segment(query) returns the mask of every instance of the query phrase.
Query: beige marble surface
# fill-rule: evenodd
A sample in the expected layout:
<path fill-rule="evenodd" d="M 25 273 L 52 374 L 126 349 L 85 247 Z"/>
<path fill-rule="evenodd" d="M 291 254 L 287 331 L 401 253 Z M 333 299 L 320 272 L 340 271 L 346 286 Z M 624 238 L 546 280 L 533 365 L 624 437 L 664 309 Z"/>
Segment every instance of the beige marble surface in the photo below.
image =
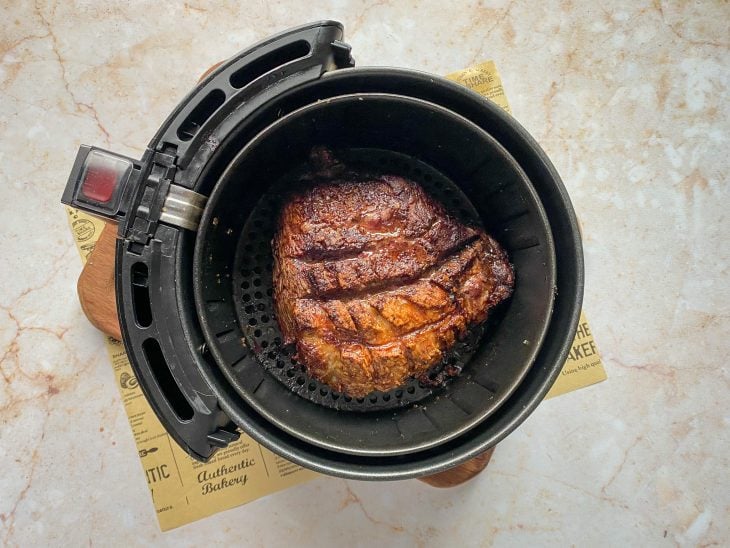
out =
<path fill-rule="evenodd" d="M 224 8 L 201 2 L 86 2 L 3 2 L 0 11 L 0 473 L 0 545 L 90 545 L 238 543 L 257 546 L 323 545 L 466 546 L 489 545 L 727 545 L 730 541 L 728 366 L 730 328 L 729 145 L 730 4 L 721 1 L 555 2 L 416 3 L 407 1 L 231 2 Z M 442 492 L 416 482 L 372 484 L 324 478 L 165 534 L 159 533 L 146 485 L 100 335 L 85 321 L 75 298 L 75 282 L 81 268 L 58 200 L 79 143 L 90 143 L 137 156 L 165 116 L 206 67 L 274 31 L 324 17 L 342 20 L 359 65 L 397 65 L 445 74 L 486 58 L 497 61 L 516 117 L 539 139 L 561 172 L 583 224 L 587 268 L 586 308 L 609 374 L 608 382 L 546 402 L 521 428 L 500 445 L 486 474 L 462 487 Z"/>

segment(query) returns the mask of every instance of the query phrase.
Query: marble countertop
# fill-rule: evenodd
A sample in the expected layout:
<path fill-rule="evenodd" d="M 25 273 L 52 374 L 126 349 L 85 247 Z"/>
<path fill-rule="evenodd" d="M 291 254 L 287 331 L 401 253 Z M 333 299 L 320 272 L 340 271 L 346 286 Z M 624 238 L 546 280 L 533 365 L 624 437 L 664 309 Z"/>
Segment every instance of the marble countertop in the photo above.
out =
<path fill-rule="evenodd" d="M 730 105 L 728 98 L 730 7 L 727 2 L 639 1 L 596 2 L 565 0 L 540 7 L 526 0 L 473 3 L 334 0 L 312 3 L 257 1 L 218 7 L 195 0 L 171 3 L 136 0 L 132 2 L 21 2 L 0 8 L 0 273 L 0 545 L 118 545 L 138 543 L 169 545 L 235 542 L 265 546 L 357 544 L 362 545 L 726 545 L 730 540 L 729 433 L 730 244 L 728 238 Z M 167 533 L 159 531 L 146 484 L 100 334 L 83 318 L 74 289 L 81 266 L 58 201 L 78 145 L 87 142 L 137 157 L 163 119 L 209 65 L 276 31 L 322 17 L 342 20 L 359 65 L 395 65 L 444 74 L 490 58 L 499 66 L 514 114 L 542 144 L 560 171 L 582 222 L 586 259 L 586 310 L 609 375 L 607 382 L 545 402 L 516 432 L 500 444 L 487 471 L 471 483 L 451 490 L 437 490 L 415 481 L 378 484 L 323 478 Z"/>

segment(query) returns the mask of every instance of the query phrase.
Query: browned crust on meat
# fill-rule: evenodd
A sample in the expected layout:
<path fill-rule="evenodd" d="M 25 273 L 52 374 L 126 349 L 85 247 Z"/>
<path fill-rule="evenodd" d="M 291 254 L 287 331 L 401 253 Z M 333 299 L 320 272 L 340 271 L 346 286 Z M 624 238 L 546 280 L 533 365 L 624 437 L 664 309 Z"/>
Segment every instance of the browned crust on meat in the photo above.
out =
<path fill-rule="evenodd" d="M 386 391 L 403 384 L 408 377 L 420 375 L 441 360 L 444 353 L 474 325 L 486 320 L 489 309 L 510 295 L 514 281 L 514 273 L 503 249 L 482 230 L 462 224 L 451 217 L 416 184 L 398 176 L 379 176 L 354 181 L 343 176 L 342 180 L 319 181 L 293 195 L 281 211 L 274 247 L 274 294 L 277 316 L 286 344 L 296 343 L 297 359 L 306 366 L 310 375 L 355 398 L 376 390 Z"/>

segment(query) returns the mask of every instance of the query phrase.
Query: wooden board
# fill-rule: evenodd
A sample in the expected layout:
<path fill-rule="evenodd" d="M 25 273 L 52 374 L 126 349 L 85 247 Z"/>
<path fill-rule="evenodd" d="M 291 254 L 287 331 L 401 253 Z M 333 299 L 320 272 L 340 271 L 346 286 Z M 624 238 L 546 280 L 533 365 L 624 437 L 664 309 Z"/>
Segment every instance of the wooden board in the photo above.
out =
<path fill-rule="evenodd" d="M 90 254 L 79 278 L 77 286 L 78 294 L 82 309 L 89 320 L 93 325 L 106 334 L 121 341 L 121 332 L 117 312 L 115 288 L 115 249 L 117 229 L 117 224 L 107 223 L 102 231 L 94 249 Z"/>

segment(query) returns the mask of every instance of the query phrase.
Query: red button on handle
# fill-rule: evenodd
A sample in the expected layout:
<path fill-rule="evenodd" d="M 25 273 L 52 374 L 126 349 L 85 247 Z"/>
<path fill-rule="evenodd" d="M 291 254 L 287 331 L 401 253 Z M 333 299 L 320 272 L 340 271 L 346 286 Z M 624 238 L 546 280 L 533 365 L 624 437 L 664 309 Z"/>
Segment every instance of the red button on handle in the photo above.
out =
<path fill-rule="evenodd" d="M 87 172 L 84 180 L 82 184 L 82 193 L 85 198 L 102 203 L 107 203 L 111 201 L 117 184 L 117 172 L 102 168 L 90 168 Z"/>
<path fill-rule="evenodd" d="M 126 181 L 132 168 L 132 164 L 129 160 L 96 150 L 92 150 L 87 157 L 83 171 L 79 195 L 83 200 L 101 205 L 110 205 L 114 199 L 120 186 Z"/>

